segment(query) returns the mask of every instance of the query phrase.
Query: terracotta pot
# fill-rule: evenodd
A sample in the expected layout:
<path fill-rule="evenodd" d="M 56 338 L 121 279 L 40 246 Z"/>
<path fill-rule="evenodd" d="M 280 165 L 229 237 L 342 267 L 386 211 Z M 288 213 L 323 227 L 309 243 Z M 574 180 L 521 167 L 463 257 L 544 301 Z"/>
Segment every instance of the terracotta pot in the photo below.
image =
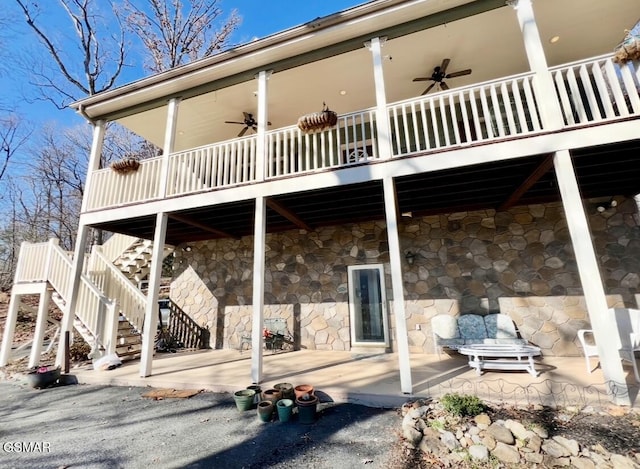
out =
<path fill-rule="evenodd" d="M 261 400 L 261 393 L 262 395 L 261 387 L 258 385 L 251 385 L 246 388 L 255 392 L 254 400 L 253 403 L 256 404 Z"/>
<path fill-rule="evenodd" d="M 273 389 L 268 389 L 262 392 L 262 400 L 265 401 L 270 401 L 275 405 L 277 401 L 281 399 L 282 395 L 280 391 L 272 388 Z"/>
<path fill-rule="evenodd" d="M 313 396 L 314 394 L 314 387 L 311 385 L 307 384 L 303 384 L 295 387 L 294 390 L 296 399 L 299 399 L 306 395 Z"/>

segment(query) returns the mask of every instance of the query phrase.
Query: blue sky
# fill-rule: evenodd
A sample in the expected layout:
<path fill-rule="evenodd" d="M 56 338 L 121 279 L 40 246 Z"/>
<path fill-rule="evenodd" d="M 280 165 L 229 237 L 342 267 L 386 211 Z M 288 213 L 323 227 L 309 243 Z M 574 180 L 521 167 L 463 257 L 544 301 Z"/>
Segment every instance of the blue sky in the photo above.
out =
<path fill-rule="evenodd" d="M 366 3 L 366 0 L 304 0 L 300 2 L 289 0 L 222 0 L 221 5 L 225 15 L 235 8 L 242 18 L 242 23 L 232 37 L 232 43 L 237 45 L 300 25 L 314 19 Z M 19 103 L 18 111 L 28 119 L 42 123 L 56 121 L 66 125 L 80 124 L 83 120 L 70 109 L 59 111 L 52 104 L 43 102 L 27 103 L 20 99 L 20 89 L 25 81 L 22 77 L 17 77 L 8 71 L 0 76 L 0 103 Z M 11 21 L 15 21 L 10 42 L 14 45 L 33 40 L 33 33 L 27 28 L 21 15 L 17 14 Z M 126 79 L 117 84 L 122 85 L 144 76 L 142 71 L 131 70 L 126 72 Z M 56 23 L 56 16 L 48 16 L 48 22 Z M 49 26 L 48 31 L 54 30 Z"/>

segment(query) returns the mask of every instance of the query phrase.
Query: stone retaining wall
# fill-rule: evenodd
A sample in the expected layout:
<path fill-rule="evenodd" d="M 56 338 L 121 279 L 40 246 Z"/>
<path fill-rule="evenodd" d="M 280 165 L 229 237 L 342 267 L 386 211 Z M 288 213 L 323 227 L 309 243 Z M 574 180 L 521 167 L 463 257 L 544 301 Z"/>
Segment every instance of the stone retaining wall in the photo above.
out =
<path fill-rule="evenodd" d="M 452 314 L 502 312 L 510 314 L 527 338 L 542 346 L 547 354 L 576 355 L 575 330 L 588 325 L 574 256 L 560 203 L 519 207 L 501 213 L 490 210 L 400 219 L 399 230 L 403 260 L 405 300 L 410 351 L 433 353 L 430 318 L 439 313 Z M 386 226 L 383 220 L 321 228 L 309 233 L 303 230 L 267 235 L 265 285 L 265 317 L 285 317 L 299 347 L 326 350 L 350 350 L 347 267 L 351 265 L 384 264 L 388 302 L 392 299 Z M 210 329 L 212 348 L 239 347 L 241 336 L 251 331 L 253 238 L 245 237 L 239 240 L 213 240 L 191 244 L 191 250 L 176 249 L 171 299 L 199 324 Z M 633 199 L 618 198 L 618 206 L 605 212 L 589 211 L 589 220 L 605 285 L 613 306 L 636 307 L 635 297 L 640 283 L 640 231 L 637 221 L 637 207 Z M 391 347 L 395 350 L 393 313 L 389 306 Z M 411 266 L 403 258 L 408 251 L 416 256 Z"/>

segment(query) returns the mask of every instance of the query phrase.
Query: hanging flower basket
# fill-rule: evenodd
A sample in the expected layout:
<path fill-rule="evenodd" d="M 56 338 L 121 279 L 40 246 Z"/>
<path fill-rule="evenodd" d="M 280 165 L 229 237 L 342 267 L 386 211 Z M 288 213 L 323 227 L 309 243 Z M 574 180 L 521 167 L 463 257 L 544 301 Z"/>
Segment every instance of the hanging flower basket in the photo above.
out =
<path fill-rule="evenodd" d="M 133 158 L 124 158 L 124 159 L 112 162 L 110 165 L 111 169 L 116 172 L 122 174 L 126 174 L 130 172 L 134 172 L 140 167 L 140 163 L 137 159 Z"/>
<path fill-rule="evenodd" d="M 614 50 L 615 54 L 613 59 L 615 63 L 622 64 L 629 62 L 629 61 L 640 60 L 640 21 L 631 30 L 627 30 L 624 40 Z"/>
<path fill-rule="evenodd" d="M 334 127 L 337 123 L 338 116 L 336 112 L 329 110 L 329 109 L 324 102 L 322 111 L 305 115 L 299 118 L 298 123 L 298 128 L 304 133 L 314 133 L 323 131 Z"/>

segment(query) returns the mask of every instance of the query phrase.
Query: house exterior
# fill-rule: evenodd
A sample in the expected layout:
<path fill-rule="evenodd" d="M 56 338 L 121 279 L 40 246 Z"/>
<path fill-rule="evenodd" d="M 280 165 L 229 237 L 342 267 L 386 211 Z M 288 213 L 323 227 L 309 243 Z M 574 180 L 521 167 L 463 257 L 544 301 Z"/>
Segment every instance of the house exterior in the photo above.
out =
<path fill-rule="evenodd" d="M 250 337 L 253 344 L 261 343 L 264 318 L 285 318 L 296 348 L 398 353 L 402 393 L 412 393 L 410 353 L 434 353 L 429 320 L 436 314 L 509 313 L 524 337 L 550 355 L 580 355 L 576 330 L 593 327 L 607 381 L 626 382 L 616 350 L 605 339 L 618 332 L 606 315 L 609 307 L 636 307 L 640 273 L 640 220 L 635 195 L 640 193 L 640 166 L 636 161 L 640 144 L 640 63 L 614 57 L 614 51 L 640 14 L 637 4 L 628 0 L 376 0 L 83 100 L 71 105 L 95 126 L 75 255 L 58 261 L 62 268 L 33 272 L 25 260 L 16 276 L 15 296 L 28 292 L 28 280 L 42 279 L 64 295 L 62 331 L 71 329 L 75 317 L 88 324 L 105 348 L 113 349 L 118 311 L 143 333 L 140 376 L 151 375 L 161 263 L 169 245 L 174 257 L 170 299 L 191 321 L 208 330 L 210 348 L 237 348 Z M 114 272 L 113 264 L 126 244 L 101 249 L 87 262 L 83 257 L 90 227 L 151 241 L 149 287 L 146 297 Z M 138 168 L 125 174 L 99 166 L 103 136 L 114 120 L 162 149 L 161 156 L 141 161 Z M 262 346 L 252 348 L 252 380 L 259 384 L 262 374 Z M 6 327 L 2 361 L 7 362 L 12 327 Z M 50 247 L 25 247 L 20 259 L 29 259 L 28 251 L 52 252 Z"/>

